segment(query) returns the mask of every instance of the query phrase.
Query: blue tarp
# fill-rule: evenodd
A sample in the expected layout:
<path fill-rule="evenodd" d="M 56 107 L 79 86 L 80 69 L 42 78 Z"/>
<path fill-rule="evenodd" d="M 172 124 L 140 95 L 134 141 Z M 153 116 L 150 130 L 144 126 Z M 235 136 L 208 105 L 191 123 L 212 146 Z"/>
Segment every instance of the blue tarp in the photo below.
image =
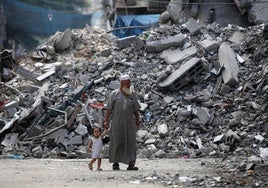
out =
<path fill-rule="evenodd" d="M 7 26 L 13 29 L 24 33 L 40 35 L 49 35 L 53 34 L 58 31 L 63 31 L 68 28 L 85 28 L 86 24 L 91 25 L 91 21 L 92 15 L 84 15 L 73 12 L 64 11 L 60 11 L 36 6 L 21 2 L 17 0 L 0 0 L 0 5 L 3 5 L 6 16 L 7 22 Z"/>
<path fill-rule="evenodd" d="M 158 23 L 160 16 L 160 14 L 150 14 L 146 15 L 121 15 L 116 17 L 115 22 L 113 28 L 115 29 L 125 27 L 131 27 L 128 29 L 120 29 L 113 31 L 113 34 L 120 38 L 123 38 L 129 36 L 136 35 L 136 36 L 141 34 L 142 32 L 146 30 L 150 27 Z M 130 28 L 133 26 L 142 26 L 141 28 Z M 144 26 L 148 26 L 147 28 L 143 27 Z"/>

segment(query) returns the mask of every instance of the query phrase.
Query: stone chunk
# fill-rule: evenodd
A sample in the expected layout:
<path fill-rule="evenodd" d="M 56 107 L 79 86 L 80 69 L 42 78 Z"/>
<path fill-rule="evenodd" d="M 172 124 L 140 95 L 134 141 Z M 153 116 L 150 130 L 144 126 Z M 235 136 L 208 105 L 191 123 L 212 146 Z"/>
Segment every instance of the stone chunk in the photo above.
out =
<path fill-rule="evenodd" d="M 160 137 L 164 137 L 168 135 L 168 129 L 167 124 L 163 123 L 163 124 L 158 125 L 158 133 Z"/>
<path fill-rule="evenodd" d="M 202 108 L 198 108 L 196 112 L 196 115 L 202 124 L 204 125 L 208 123 L 209 123 L 209 122 L 211 118 L 211 116 L 209 112 L 209 109 L 204 107 L 200 107 Z"/>
<path fill-rule="evenodd" d="M 111 81 L 108 86 L 108 88 L 113 89 L 111 90 L 118 89 L 120 86 L 120 82 L 118 81 Z"/>
<path fill-rule="evenodd" d="M 204 48 L 206 52 L 213 50 L 215 51 L 218 50 L 219 46 L 218 42 L 217 41 L 209 40 L 205 40 L 197 42 Z"/>
<path fill-rule="evenodd" d="M 145 46 L 144 42 L 138 37 L 133 35 L 134 36 L 131 36 L 123 38 L 118 39 L 115 41 L 117 45 L 118 48 L 120 49 L 125 48 L 131 45 L 132 43 L 134 47 L 137 50 L 139 50 Z"/>
<path fill-rule="evenodd" d="M 82 140 L 82 136 L 81 135 L 77 135 L 77 136 L 72 137 L 69 142 L 70 145 L 81 145 L 83 143 Z"/>
<path fill-rule="evenodd" d="M 59 33 L 61 34 L 57 35 L 55 40 L 54 47 L 56 52 L 61 52 L 67 49 L 71 46 L 72 38 L 72 33 L 71 28 L 70 30 L 69 28 L 65 30 L 64 33 Z"/>
<path fill-rule="evenodd" d="M 1 144 L 4 146 L 9 146 L 7 147 L 14 146 L 16 143 L 17 145 L 18 137 L 18 133 L 10 133 L 6 134 L 4 139 Z"/>
<path fill-rule="evenodd" d="M 224 142 L 226 140 L 226 136 L 223 134 L 221 135 L 219 135 L 215 137 L 213 141 L 215 144 Z"/>
<path fill-rule="evenodd" d="M 196 55 L 197 51 L 196 47 L 194 46 L 191 47 L 183 50 L 178 49 L 174 50 L 167 50 L 163 51 L 160 55 L 160 58 L 164 59 L 167 64 L 172 64 L 179 63 L 186 59 L 187 59 Z"/>
<path fill-rule="evenodd" d="M 178 47 L 183 46 L 184 43 L 186 39 L 187 35 L 181 34 L 175 36 L 164 40 L 155 41 L 151 41 L 146 43 L 146 48 L 147 52 L 153 53 L 160 52 L 167 49 L 171 47 Z"/>
<path fill-rule="evenodd" d="M 88 133 L 87 127 L 84 125 L 80 123 L 76 129 L 75 132 L 80 135 L 84 136 L 85 135 Z"/>
<path fill-rule="evenodd" d="M 239 68 L 238 63 L 236 59 L 236 55 L 234 51 L 230 48 L 230 46 L 225 43 L 223 43 L 220 47 L 218 56 L 220 65 L 225 68 L 224 69 L 222 72 L 223 79 L 224 83 L 231 87 L 235 87 L 239 82 L 238 77 Z"/>
<path fill-rule="evenodd" d="M 192 18 L 190 18 L 186 23 L 181 26 L 183 26 L 192 34 L 194 34 L 200 31 L 200 27 L 196 20 Z"/>
<path fill-rule="evenodd" d="M 13 117 L 16 112 L 19 111 L 19 103 L 16 101 L 12 101 L 4 105 L 4 110 L 10 118 Z"/>
<path fill-rule="evenodd" d="M 63 137 L 68 137 L 68 130 L 66 129 L 60 129 L 47 136 L 45 137 L 48 139 L 55 139 L 60 136 Z M 56 121 L 54 122 L 58 122 L 58 125 L 60 125 L 60 122 Z"/>
<path fill-rule="evenodd" d="M 234 32 L 233 35 L 229 38 L 229 42 L 230 41 L 236 44 L 240 44 L 243 40 L 244 38 L 244 34 L 242 32 L 238 31 Z"/>

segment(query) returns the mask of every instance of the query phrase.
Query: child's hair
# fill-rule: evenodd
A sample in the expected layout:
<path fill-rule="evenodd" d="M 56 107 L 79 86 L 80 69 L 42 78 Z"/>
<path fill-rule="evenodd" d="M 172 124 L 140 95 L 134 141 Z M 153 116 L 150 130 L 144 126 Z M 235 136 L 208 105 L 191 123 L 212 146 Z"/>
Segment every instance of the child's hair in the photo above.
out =
<path fill-rule="evenodd" d="M 95 126 L 94 125 L 93 130 L 98 129 L 99 129 L 100 132 L 102 132 L 102 130 L 99 126 Z"/>
<path fill-rule="evenodd" d="M 102 131 L 101 128 L 98 123 L 94 123 L 93 126 L 93 130 L 97 128 L 101 131 L 100 132 Z"/>

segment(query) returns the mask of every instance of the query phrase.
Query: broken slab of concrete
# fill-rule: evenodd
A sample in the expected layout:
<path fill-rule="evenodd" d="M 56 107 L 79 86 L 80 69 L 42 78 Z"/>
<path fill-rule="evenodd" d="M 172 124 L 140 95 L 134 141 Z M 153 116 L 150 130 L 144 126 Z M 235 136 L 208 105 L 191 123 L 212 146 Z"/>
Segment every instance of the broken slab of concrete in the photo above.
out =
<path fill-rule="evenodd" d="M 238 77 L 239 68 L 237 58 L 236 60 L 236 55 L 235 53 L 227 43 L 222 43 L 219 48 L 219 52 L 218 55 L 220 66 L 225 68 L 224 69 L 222 72 L 223 79 L 224 83 L 231 87 L 235 87 L 239 82 Z"/>
<path fill-rule="evenodd" d="M 133 45 L 136 50 L 138 50 L 142 49 L 145 45 L 145 43 L 138 37 L 134 35 L 132 36 L 126 37 L 118 39 L 115 40 L 116 44 L 119 49 L 125 48 L 131 45 Z"/>
<path fill-rule="evenodd" d="M 162 51 L 167 49 L 171 47 L 182 47 L 186 40 L 187 35 L 183 34 L 178 34 L 178 35 L 171 37 L 170 38 L 161 40 L 155 41 L 146 42 L 146 48 L 147 52 L 153 53 L 162 52 Z"/>
<path fill-rule="evenodd" d="M 198 23 L 195 19 L 191 18 L 187 21 L 187 22 L 182 25 L 184 27 L 191 33 L 189 34 L 193 34 L 191 35 L 198 33 L 200 31 L 200 27 Z"/>
<path fill-rule="evenodd" d="M 184 86 L 191 80 L 204 70 L 204 68 L 200 59 L 195 57 L 181 65 L 181 67 L 180 68 L 176 70 L 163 81 L 159 83 L 159 86 L 164 89 L 165 88 L 169 90 L 179 89 Z"/>
<path fill-rule="evenodd" d="M 188 48 L 183 50 L 179 49 L 173 50 L 169 50 L 169 49 L 164 51 L 160 54 L 160 58 L 164 59 L 167 64 L 174 64 L 179 63 L 185 60 L 186 59 L 190 58 L 196 55 L 197 51 L 197 48 L 194 46 Z"/>
<path fill-rule="evenodd" d="M 58 33 L 55 37 L 54 47 L 56 52 L 61 52 L 67 49 L 71 46 L 72 38 L 72 34 L 73 34 L 71 30 L 72 29 L 67 29 L 62 33 Z"/>
<path fill-rule="evenodd" d="M 208 40 L 206 39 L 202 41 L 198 41 L 198 43 L 206 52 L 211 51 L 217 51 L 219 47 L 219 42 L 214 40 Z"/>
<path fill-rule="evenodd" d="M 243 32 L 239 31 L 235 31 L 229 39 L 229 41 L 235 43 L 235 44 L 239 44 L 244 40 L 245 34 Z"/>

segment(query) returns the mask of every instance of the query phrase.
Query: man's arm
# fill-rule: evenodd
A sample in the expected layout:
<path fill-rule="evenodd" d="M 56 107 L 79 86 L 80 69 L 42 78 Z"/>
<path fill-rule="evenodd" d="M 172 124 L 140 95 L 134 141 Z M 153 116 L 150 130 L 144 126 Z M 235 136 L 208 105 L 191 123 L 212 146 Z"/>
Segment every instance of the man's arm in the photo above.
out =
<path fill-rule="evenodd" d="M 136 111 L 135 112 L 135 117 L 136 127 L 139 128 L 140 124 L 139 119 L 140 121 L 140 115 L 138 110 Z"/>
<path fill-rule="evenodd" d="M 104 128 L 107 129 L 109 128 L 109 121 L 111 113 L 111 110 L 109 109 L 107 109 L 105 115 L 104 124 Z"/>

